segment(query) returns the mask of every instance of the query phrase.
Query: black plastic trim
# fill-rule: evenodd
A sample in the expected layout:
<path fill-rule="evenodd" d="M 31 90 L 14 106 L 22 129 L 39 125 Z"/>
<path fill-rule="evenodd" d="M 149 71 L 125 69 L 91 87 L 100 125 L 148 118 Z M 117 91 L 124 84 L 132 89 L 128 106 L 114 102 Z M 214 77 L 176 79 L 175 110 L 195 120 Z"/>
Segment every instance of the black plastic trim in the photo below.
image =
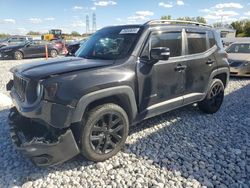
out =
<path fill-rule="evenodd" d="M 137 113 L 138 113 L 137 106 L 134 93 L 131 87 L 127 86 L 116 86 L 118 87 L 113 87 L 92 92 L 83 96 L 82 96 L 77 105 L 72 119 L 72 123 L 81 121 L 85 111 L 88 105 L 93 102 L 100 99 L 107 97 L 118 95 L 124 95 L 129 98 L 130 104 L 128 105 L 130 105 L 132 112 L 132 118 L 133 120 L 136 119 Z"/>

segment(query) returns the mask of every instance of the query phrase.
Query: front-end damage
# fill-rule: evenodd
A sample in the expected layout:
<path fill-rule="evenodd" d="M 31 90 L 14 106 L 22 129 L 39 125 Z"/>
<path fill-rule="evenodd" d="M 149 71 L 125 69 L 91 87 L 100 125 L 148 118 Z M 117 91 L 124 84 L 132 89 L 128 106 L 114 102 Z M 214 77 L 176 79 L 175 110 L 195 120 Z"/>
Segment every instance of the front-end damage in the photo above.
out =
<path fill-rule="evenodd" d="M 80 153 L 78 146 L 76 142 L 73 134 L 70 128 L 64 129 L 56 129 L 52 127 L 47 127 L 28 118 L 23 117 L 15 108 L 10 109 L 9 119 L 10 131 L 11 137 L 18 150 L 19 150 L 26 156 L 30 157 L 33 162 L 38 166 L 50 166 L 58 164 L 68 160 Z"/>

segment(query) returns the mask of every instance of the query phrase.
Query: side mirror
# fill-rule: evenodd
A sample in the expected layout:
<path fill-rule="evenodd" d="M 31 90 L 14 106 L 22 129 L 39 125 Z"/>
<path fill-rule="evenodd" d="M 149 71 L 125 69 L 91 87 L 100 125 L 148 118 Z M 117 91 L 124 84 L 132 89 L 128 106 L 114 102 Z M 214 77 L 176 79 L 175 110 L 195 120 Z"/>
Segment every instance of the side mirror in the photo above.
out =
<path fill-rule="evenodd" d="M 30 47 L 30 44 L 26 44 L 25 46 L 26 48 Z"/>
<path fill-rule="evenodd" d="M 156 48 L 152 48 L 150 52 L 150 58 L 153 60 L 159 61 L 160 60 L 168 60 L 170 56 L 170 49 L 165 47 L 158 47 Z"/>

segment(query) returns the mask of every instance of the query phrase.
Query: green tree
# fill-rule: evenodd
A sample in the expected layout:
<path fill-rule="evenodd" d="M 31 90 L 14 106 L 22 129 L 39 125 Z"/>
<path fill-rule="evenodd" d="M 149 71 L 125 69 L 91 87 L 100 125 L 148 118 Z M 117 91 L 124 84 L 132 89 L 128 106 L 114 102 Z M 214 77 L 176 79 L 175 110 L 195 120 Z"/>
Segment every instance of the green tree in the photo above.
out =
<path fill-rule="evenodd" d="M 185 16 L 187 17 L 181 17 L 177 18 L 177 20 L 190 21 L 202 23 L 207 23 L 205 18 L 200 16 L 196 17 L 191 17 Z M 164 15 L 166 16 L 161 16 L 161 19 L 164 20 L 171 20 L 172 18 L 172 16 L 170 15 Z"/>
<path fill-rule="evenodd" d="M 178 20 L 189 21 L 195 21 L 195 18 L 187 17 L 188 16 L 184 17 L 180 17 L 176 19 Z"/>
<path fill-rule="evenodd" d="M 171 20 L 171 15 L 166 15 L 168 16 L 162 16 L 161 19 L 164 20 Z"/>
<path fill-rule="evenodd" d="M 250 37 L 250 20 L 246 21 L 246 22 L 244 26 L 244 32 L 246 36 L 246 37 Z"/>
<path fill-rule="evenodd" d="M 187 17 L 180 17 L 176 19 L 179 20 L 190 21 L 202 23 L 207 23 L 204 17 L 199 17 L 201 16 L 195 17 L 191 17 L 185 16 Z"/>
<path fill-rule="evenodd" d="M 222 26 L 221 22 L 215 22 L 214 24 L 213 22 L 213 27 L 217 28 L 222 27 Z"/>
<path fill-rule="evenodd" d="M 205 23 L 206 25 L 207 22 L 205 18 L 200 16 L 198 16 L 197 18 L 196 16 L 196 21 L 200 23 Z"/>
<path fill-rule="evenodd" d="M 79 33 L 76 31 L 72 31 L 71 34 L 73 36 L 81 36 L 80 33 Z"/>
<path fill-rule="evenodd" d="M 244 21 L 236 21 L 231 23 L 232 27 L 236 30 L 236 35 L 238 35 L 244 33 Z"/>
<path fill-rule="evenodd" d="M 2 33 L 0 35 L 0 39 L 3 39 L 9 37 L 11 35 Z"/>

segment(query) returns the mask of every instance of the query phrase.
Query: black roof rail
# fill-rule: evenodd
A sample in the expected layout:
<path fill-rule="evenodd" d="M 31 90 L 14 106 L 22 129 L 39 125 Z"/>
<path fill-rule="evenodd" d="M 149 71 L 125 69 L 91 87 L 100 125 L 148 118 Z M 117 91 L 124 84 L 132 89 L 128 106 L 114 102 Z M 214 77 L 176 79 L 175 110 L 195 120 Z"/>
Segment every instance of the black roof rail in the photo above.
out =
<path fill-rule="evenodd" d="M 147 22 L 143 25 L 163 25 L 176 24 L 180 23 L 181 24 L 188 24 L 197 26 L 201 26 L 213 28 L 213 26 L 207 24 L 196 22 L 191 21 L 179 20 L 151 20 Z"/>

